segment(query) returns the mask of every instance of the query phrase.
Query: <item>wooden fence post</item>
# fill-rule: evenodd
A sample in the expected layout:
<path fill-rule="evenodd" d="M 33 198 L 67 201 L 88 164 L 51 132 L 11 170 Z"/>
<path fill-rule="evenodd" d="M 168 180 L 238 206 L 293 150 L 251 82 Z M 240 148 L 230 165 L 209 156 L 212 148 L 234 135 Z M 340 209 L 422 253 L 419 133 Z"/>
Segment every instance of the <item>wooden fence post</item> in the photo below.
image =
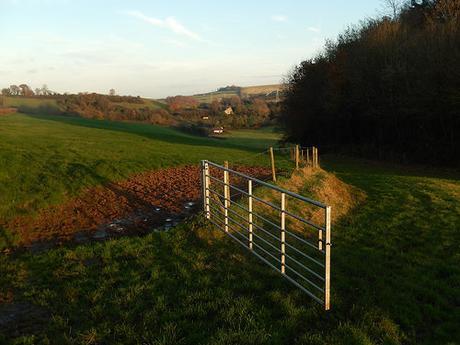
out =
<path fill-rule="evenodd" d="M 299 145 L 296 145 L 295 148 L 295 160 L 296 168 L 298 171 L 299 167 Z"/>
<path fill-rule="evenodd" d="M 315 147 L 314 150 L 315 150 L 314 153 L 314 166 L 317 167 L 317 147 Z"/>
<path fill-rule="evenodd" d="M 316 148 L 316 167 L 318 168 L 320 167 L 319 163 L 319 159 L 318 148 Z"/>
<path fill-rule="evenodd" d="M 315 169 L 317 166 L 317 149 L 314 145 L 312 148 L 312 165 Z"/>
<path fill-rule="evenodd" d="M 310 149 L 307 147 L 306 151 L 307 157 L 306 156 L 307 164 L 308 165 L 310 165 Z"/>
<path fill-rule="evenodd" d="M 276 174 L 275 163 L 274 156 L 273 147 L 270 147 L 270 154 L 271 160 L 272 176 L 273 182 L 276 182 Z"/>

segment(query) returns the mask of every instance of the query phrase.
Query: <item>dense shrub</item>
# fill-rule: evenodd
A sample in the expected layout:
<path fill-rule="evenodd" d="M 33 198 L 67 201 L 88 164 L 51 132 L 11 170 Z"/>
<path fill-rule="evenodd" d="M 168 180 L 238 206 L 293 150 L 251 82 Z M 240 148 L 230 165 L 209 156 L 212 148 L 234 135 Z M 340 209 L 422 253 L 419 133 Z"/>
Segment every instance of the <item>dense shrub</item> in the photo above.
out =
<path fill-rule="evenodd" d="M 138 100 L 137 97 L 108 96 L 99 94 L 92 93 L 90 94 L 85 94 L 71 95 L 60 98 L 58 103 L 63 111 L 68 114 L 72 114 L 87 118 L 100 119 L 104 119 L 120 121 L 137 121 L 163 125 L 172 125 L 178 122 L 164 109 L 159 108 L 153 109 L 147 106 L 143 107 L 127 107 L 121 104 L 126 103 L 142 104 L 145 102 L 142 99 Z"/>

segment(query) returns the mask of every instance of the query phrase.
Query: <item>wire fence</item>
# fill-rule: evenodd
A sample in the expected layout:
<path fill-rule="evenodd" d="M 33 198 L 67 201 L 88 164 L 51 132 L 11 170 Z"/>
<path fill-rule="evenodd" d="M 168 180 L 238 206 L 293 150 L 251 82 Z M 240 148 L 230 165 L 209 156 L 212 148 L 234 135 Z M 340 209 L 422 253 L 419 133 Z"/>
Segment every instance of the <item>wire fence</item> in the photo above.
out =
<path fill-rule="evenodd" d="M 248 165 L 270 166 L 272 171 L 272 176 L 271 180 L 276 183 L 277 179 L 277 175 L 288 176 L 295 170 L 304 167 L 319 167 L 319 158 L 318 149 L 315 147 L 303 147 L 299 145 L 290 145 L 292 146 L 280 147 L 271 147 L 268 149 L 254 154 L 241 159 L 229 162 L 228 161 L 224 162 L 225 166 L 237 169 L 238 166 L 244 165 Z"/>
<path fill-rule="evenodd" d="M 289 191 L 221 165 L 206 160 L 201 163 L 203 203 L 203 207 L 206 219 L 250 251 L 261 260 L 281 274 L 286 279 L 306 293 L 314 300 L 324 306 L 325 310 L 330 310 L 330 268 L 331 246 L 331 208 L 324 204 Z"/>

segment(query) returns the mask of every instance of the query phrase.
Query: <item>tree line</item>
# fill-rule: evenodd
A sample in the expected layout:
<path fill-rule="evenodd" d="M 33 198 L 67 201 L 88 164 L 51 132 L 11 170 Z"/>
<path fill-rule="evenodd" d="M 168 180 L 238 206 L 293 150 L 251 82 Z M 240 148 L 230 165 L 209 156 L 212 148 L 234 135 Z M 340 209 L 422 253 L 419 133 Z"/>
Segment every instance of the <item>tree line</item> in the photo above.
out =
<path fill-rule="evenodd" d="M 323 51 L 317 57 L 302 62 L 288 77 L 286 95 L 283 105 L 283 119 L 290 139 L 309 145 L 317 145 L 326 150 L 351 153 L 370 158 L 388 159 L 406 162 L 427 163 L 460 166 L 460 0 L 413 1 L 400 5 L 396 0 L 390 0 L 392 15 L 368 20 L 357 26 L 349 28 L 334 41 L 327 42 Z"/>
<path fill-rule="evenodd" d="M 49 90 L 48 86 L 45 84 L 41 87 L 33 89 L 27 84 L 22 84 L 18 85 L 12 85 L 1 90 L 1 96 L 24 96 L 28 97 L 35 96 L 55 96 L 60 94 L 53 91 Z"/>
<path fill-rule="evenodd" d="M 19 86 L 13 85 L 7 88 L 2 89 L 2 96 L 54 99 L 56 103 L 30 104 L 26 102 L 18 107 L 18 112 L 55 115 L 72 115 L 86 118 L 122 121 L 138 121 L 152 124 L 169 125 L 193 126 L 202 129 L 202 132 L 210 131 L 213 127 L 222 126 L 229 128 L 237 128 L 258 127 L 276 122 L 279 109 L 279 105 L 274 103 L 268 103 L 258 98 L 241 100 L 239 96 L 235 95 L 229 98 L 223 98 L 215 99 L 211 104 L 198 102 L 193 96 L 177 96 L 167 97 L 163 104 L 159 102 L 132 96 L 124 96 L 116 95 L 115 89 L 110 89 L 108 95 L 84 92 L 76 94 L 60 94 L 50 91 L 46 85 L 33 91 L 27 84 L 20 84 Z M 224 113 L 229 107 L 233 110 L 230 115 Z M 3 98 L 0 96 L 0 106 L 3 106 Z"/>

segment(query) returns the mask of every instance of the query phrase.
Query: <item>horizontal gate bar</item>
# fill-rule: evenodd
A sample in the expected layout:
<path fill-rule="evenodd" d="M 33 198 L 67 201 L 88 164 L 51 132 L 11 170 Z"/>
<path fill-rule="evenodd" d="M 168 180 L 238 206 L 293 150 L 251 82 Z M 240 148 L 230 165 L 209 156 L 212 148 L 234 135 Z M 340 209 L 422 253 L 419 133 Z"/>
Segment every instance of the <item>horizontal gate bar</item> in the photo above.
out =
<path fill-rule="evenodd" d="M 261 180 L 257 179 L 236 171 L 206 160 L 204 161 L 210 165 L 233 174 L 253 181 L 257 183 L 286 194 L 298 199 L 325 209 L 327 205 L 308 198 L 304 197 L 300 195 L 283 189 L 274 185 L 265 182 Z"/>

